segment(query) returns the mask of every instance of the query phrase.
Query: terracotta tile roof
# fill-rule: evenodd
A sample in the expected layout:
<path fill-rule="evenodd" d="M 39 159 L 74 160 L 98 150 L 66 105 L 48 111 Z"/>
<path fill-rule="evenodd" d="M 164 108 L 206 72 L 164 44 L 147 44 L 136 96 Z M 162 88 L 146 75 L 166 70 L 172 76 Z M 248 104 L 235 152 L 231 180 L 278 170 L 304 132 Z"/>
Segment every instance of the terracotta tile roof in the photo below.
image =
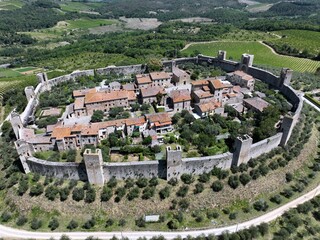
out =
<path fill-rule="evenodd" d="M 250 81 L 248 80 L 253 80 L 253 77 L 250 75 L 242 71 L 237 70 L 237 71 L 234 72 L 234 75 L 238 76 L 245 80 Z"/>
<path fill-rule="evenodd" d="M 242 77 L 243 80 L 250 81 L 254 79 L 251 75 L 246 75 Z"/>
<path fill-rule="evenodd" d="M 164 112 L 166 113 L 145 114 L 147 115 L 145 115 L 146 117 L 150 122 L 155 124 L 155 123 L 159 124 L 168 123 L 170 122 L 171 125 L 171 119 L 168 113 Z"/>
<path fill-rule="evenodd" d="M 174 103 L 186 101 L 190 101 L 191 99 L 190 92 L 186 89 L 182 89 L 184 90 L 174 90 L 170 92 L 170 96 L 172 99 L 172 100 Z"/>
<path fill-rule="evenodd" d="M 175 76 L 179 77 L 187 75 L 190 75 L 188 73 L 181 69 L 177 67 L 173 67 L 173 70 L 172 71 Z"/>
<path fill-rule="evenodd" d="M 77 99 L 76 97 L 74 104 L 74 109 L 76 110 L 85 108 L 84 107 L 85 97 L 78 97 Z"/>
<path fill-rule="evenodd" d="M 198 81 L 193 81 L 190 83 L 194 86 L 196 86 L 209 85 L 209 84 L 208 80 L 196 80 Z"/>
<path fill-rule="evenodd" d="M 140 75 L 136 75 L 136 80 L 138 84 L 138 85 L 143 84 L 147 84 L 152 83 L 151 79 L 149 75 L 145 75 L 139 74 Z"/>
<path fill-rule="evenodd" d="M 166 72 L 152 72 L 151 71 L 150 76 L 153 81 L 156 80 L 169 79 L 172 77 Z"/>
<path fill-rule="evenodd" d="M 153 97 L 160 93 L 163 94 L 165 93 L 163 88 L 158 86 L 154 86 L 156 87 L 150 87 L 141 89 L 140 92 L 141 90 L 141 95 L 143 98 L 148 97 Z"/>
<path fill-rule="evenodd" d="M 130 118 L 125 120 L 126 124 L 126 125 L 131 126 L 131 125 L 140 126 L 146 123 L 145 117 L 141 117 L 137 118 Z"/>
<path fill-rule="evenodd" d="M 28 141 L 29 143 L 34 144 L 52 144 L 50 139 L 51 139 L 50 137 L 38 136 L 37 136 L 33 138 Z"/>
<path fill-rule="evenodd" d="M 221 104 L 222 103 L 213 101 L 211 102 L 200 104 L 198 106 L 203 113 L 206 112 L 212 111 L 219 107 L 221 107 Z"/>
<path fill-rule="evenodd" d="M 127 91 L 127 96 L 129 101 L 133 101 L 137 99 L 135 92 L 131 91 Z"/>
<path fill-rule="evenodd" d="M 208 86 L 204 86 L 201 88 L 205 91 L 210 91 L 210 88 Z"/>
<path fill-rule="evenodd" d="M 206 92 L 202 90 L 198 90 L 194 91 L 194 94 L 200 99 L 213 97 L 213 94 L 209 93 L 211 92 Z"/>
<path fill-rule="evenodd" d="M 35 137 L 35 134 L 34 129 L 24 128 L 20 129 L 20 131 L 21 139 L 28 140 Z"/>
<path fill-rule="evenodd" d="M 218 89 L 229 88 L 233 87 L 233 85 L 227 82 L 223 82 L 219 79 L 212 79 L 214 80 L 209 80 L 212 85 L 214 89 Z"/>
<path fill-rule="evenodd" d="M 60 140 L 66 137 L 70 137 L 71 135 L 71 128 L 69 127 L 55 127 L 53 130 L 51 137 L 53 138 L 57 138 L 55 139 Z"/>
<path fill-rule="evenodd" d="M 269 106 L 269 103 L 262 99 L 258 97 L 254 97 L 252 98 L 244 99 L 243 102 L 252 107 L 260 111 L 261 112 L 267 107 Z"/>
<path fill-rule="evenodd" d="M 115 90 L 113 91 L 107 92 L 103 92 L 87 93 L 85 96 L 85 104 L 95 103 L 109 101 L 117 100 L 121 99 L 125 99 L 128 97 L 127 92 L 128 91 L 122 90 Z"/>
<path fill-rule="evenodd" d="M 127 83 L 123 85 L 122 88 L 123 89 L 129 91 L 134 91 L 135 89 L 135 85 L 132 83 Z"/>
<path fill-rule="evenodd" d="M 73 95 L 75 98 L 78 97 L 84 97 L 87 93 L 91 92 L 92 93 L 97 92 L 96 88 L 90 88 L 92 89 L 87 89 L 75 90 L 73 91 Z"/>
<path fill-rule="evenodd" d="M 241 91 L 241 87 L 237 85 L 235 86 L 233 86 L 233 91 L 239 93 Z"/>

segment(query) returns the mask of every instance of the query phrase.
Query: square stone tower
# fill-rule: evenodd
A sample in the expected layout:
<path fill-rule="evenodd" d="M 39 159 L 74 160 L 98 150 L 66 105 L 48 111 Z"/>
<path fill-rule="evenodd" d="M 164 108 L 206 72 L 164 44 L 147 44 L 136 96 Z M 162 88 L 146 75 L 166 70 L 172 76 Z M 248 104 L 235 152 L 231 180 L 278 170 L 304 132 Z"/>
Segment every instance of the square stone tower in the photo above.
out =
<path fill-rule="evenodd" d="M 177 145 L 175 150 L 171 149 L 171 148 L 169 145 L 166 150 L 167 169 L 167 180 L 169 180 L 173 178 L 179 178 L 181 174 L 182 162 L 182 153 L 181 146 Z"/>
<path fill-rule="evenodd" d="M 250 159 L 250 153 L 251 147 L 253 140 L 249 135 L 245 134 L 245 135 L 237 137 L 237 138 L 235 141 L 235 153 L 234 151 L 233 156 L 232 165 L 234 165 L 238 166 L 242 163 L 247 163 Z"/>
<path fill-rule="evenodd" d="M 104 181 L 103 164 L 103 160 L 102 153 L 100 149 L 96 149 L 95 153 L 90 149 L 86 149 L 83 155 L 84 160 L 87 174 L 88 178 L 88 181 L 92 184 L 100 185 L 104 185 Z"/>

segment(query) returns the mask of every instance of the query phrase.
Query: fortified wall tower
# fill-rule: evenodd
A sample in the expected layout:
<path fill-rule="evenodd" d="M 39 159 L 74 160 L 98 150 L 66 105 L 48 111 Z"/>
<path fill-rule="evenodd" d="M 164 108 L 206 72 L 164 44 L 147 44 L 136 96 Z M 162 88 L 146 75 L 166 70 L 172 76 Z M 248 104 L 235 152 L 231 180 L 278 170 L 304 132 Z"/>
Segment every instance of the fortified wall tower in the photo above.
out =
<path fill-rule="evenodd" d="M 88 178 L 88 181 L 92 184 L 100 185 L 104 185 L 104 181 L 103 164 L 103 160 L 102 153 L 100 149 L 96 149 L 95 153 L 90 149 L 86 149 L 83 155 L 84 160 L 87 174 Z"/>
<path fill-rule="evenodd" d="M 182 173 L 181 164 L 182 166 L 182 151 L 181 146 L 177 145 L 175 150 L 171 149 L 171 148 L 169 145 L 166 149 L 166 153 L 167 169 L 167 174 L 166 179 L 169 180 L 173 178 L 180 178 L 180 176 Z"/>
<path fill-rule="evenodd" d="M 235 151 L 233 154 L 232 165 L 238 166 L 242 163 L 247 163 L 250 159 L 250 151 L 253 140 L 250 136 L 246 134 L 247 135 L 240 136 L 236 138 L 234 148 L 235 146 Z"/>

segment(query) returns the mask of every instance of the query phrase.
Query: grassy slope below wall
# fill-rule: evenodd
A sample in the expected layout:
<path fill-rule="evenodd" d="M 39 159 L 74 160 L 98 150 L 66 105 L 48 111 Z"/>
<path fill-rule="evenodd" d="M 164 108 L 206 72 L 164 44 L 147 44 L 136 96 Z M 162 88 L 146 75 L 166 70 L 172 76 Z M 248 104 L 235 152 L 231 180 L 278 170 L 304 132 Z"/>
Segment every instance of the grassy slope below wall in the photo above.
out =
<path fill-rule="evenodd" d="M 307 59 L 293 57 L 274 54 L 271 49 L 264 45 L 258 42 L 243 42 L 245 41 L 235 42 L 230 41 L 226 42 L 217 42 L 193 44 L 182 52 L 189 54 L 193 54 L 196 50 L 197 51 L 205 55 L 216 56 L 219 50 L 227 50 L 227 58 L 239 61 L 243 53 L 255 54 L 254 64 L 274 66 L 277 67 L 289 67 L 295 71 L 302 72 L 315 72 L 320 66 L 320 61 L 315 61 Z"/>

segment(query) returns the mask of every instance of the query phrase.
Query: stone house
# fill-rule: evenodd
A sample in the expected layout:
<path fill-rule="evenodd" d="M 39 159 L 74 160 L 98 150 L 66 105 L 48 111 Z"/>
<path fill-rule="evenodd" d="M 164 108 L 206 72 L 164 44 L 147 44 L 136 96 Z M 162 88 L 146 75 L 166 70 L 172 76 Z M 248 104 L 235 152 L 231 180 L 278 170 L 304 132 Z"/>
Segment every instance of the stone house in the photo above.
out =
<path fill-rule="evenodd" d="M 184 85 L 185 85 L 190 82 L 190 75 L 188 73 L 181 69 L 177 67 L 173 67 L 172 72 L 172 81 L 175 86 Z"/>
<path fill-rule="evenodd" d="M 223 98 L 225 98 L 227 93 L 232 93 L 232 91 L 233 85 L 228 82 L 224 82 L 219 79 L 212 79 L 210 80 L 209 81 L 209 87 L 214 96 L 214 99 L 220 102 L 224 105 L 224 103 L 227 101 Z"/>
<path fill-rule="evenodd" d="M 195 112 L 202 118 L 207 117 L 211 115 L 217 114 L 222 115 L 224 114 L 224 108 L 223 108 L 221 103 L 216 101 L 210 101 L 212 102 L 208 102 L 195 105 L 194 108 Z"/>
<path fill-rule="evenodd" d="M 120 90 L 121 88 L 121 84 L 119 82 L 113 81 L 114 82 L 110 82 L 109 85 L 109 89 L 112 90 Z"/>
<path fill-rule="evenodd" d="M 254 97 L 252 98 L 244 99 L 243 101 L 243 105 L 247 108 L 254 111 L 255 112 L 262 113 L 264 109 L 268 107 L 270 104 L 264 100 L 258 97 Z"/>
<path fill-rule="evenodd" d="M 237 70 L 237 71 L 230 73 L 227 74 L 227 80 L 231 82 L 233 84 L 238 85 L 242 87 L 244 87 L 252 91 L 254 90 L 255 79 L 250 75 L 242 71 Z"/>
<path fill-rule="evenodd" d="M 201 90 L 201 89 L 193 91 L 192 92 L 192 100 L 194 104 L 200 104 L 212 101 L 214 100 L 214 95 L 209 92 Z"/>
<path fill-rule="evenodd" d="M 150 74 L 138 74 L 135 79 L 135 83 L 138 89 L 141 89 L 149 87 L 152 83 L 152 81 L 149 75 Z"/>
<path fill-rule="evenodd" d="M 183 90 L 174 90 L 169 93 L 169 107 L 173 109 L 175 113 L 176 112 L 179 112 L 183 110 L 188 110 L 188 112 L 191 108 L 191 96 L 189 90 L 185 89 L 181 89 Z"/>
<path fill-rule="evenodd" d="M 157 133 L 162 134 L 166 133 L 173 130 L 173 128 L 171 118 L 168 114 L 169 113 L 163 112 L 165 113 L 146 114 L 145 116 L 147 120 L 149 129 L 154 129 Z"/>
<path fill-rule="evenodd" d="M 191 84 L 191 90 L 193 91 L 200 90 L 200 89 L 204 90 L 205 87 L 209 87 L 209 83 L 208 80 L 195 80 L 197 81 L 192 81 Z"/>
<path fill-rule="evenodd" d="M 165 95 L 165 92 L 163 88 L 159 86 L 154 86 L 156 87 L 152 87 L 144 88 L 140 89 L 140 103 L 143 104 L 152 104 L 153 102 L 157 103 L 159 99 L 160 102 L 160 105 L 164 105 L 163 102 L 163 95 Z"/>
<path fill-rule="evenodd" d="M 151 72 L 150 75 L 150 77 L 152 81 L 152 86 L 169 87 L 171 84 L 171 77 L 169 73 L 165 72 Z"/>

